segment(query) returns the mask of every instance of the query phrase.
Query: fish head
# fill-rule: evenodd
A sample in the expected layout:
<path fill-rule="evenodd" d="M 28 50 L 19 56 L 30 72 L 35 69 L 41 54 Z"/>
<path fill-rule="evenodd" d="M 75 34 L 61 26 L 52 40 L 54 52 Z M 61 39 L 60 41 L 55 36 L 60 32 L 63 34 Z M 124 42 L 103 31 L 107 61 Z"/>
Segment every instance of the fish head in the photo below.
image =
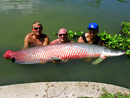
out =
<path fill-rule="evenodd" d="M 4 56 L 4 58 L 8 59 L 12 59 L 13 58 L 12 53 L 13 55 L 13 51 L 9 50 L 7 50 L 3 56 Z"/>
<path fill-rule="evenodd" d="M 124 53 L 126 52 L 122 51 L 112 49 L 104 48 L 104 52 L 105 56 L 118 56 L 126 54 Z"/>
<path fill-rule="evenodd" d="M 111 56 L 119 56 L 125 54 L 125 52 L 116 50 L 114 51 L 111 50 L 110 55 Z"/>

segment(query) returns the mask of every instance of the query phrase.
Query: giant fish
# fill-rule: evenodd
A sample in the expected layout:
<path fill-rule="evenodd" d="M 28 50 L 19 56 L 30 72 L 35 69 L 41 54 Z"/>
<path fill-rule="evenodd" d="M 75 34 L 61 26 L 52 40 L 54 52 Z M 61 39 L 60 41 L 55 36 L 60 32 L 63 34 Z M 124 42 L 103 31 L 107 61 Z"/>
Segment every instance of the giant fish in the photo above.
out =
<path fill-rule="evenodd" d="M 96 64 L 102 61 L 105 57 L 112 56 L 119 56 L 125 54 L 125 52 L 113 50 L 106 47 L 95 45 L 83 43 L 65 43 L 63 44 L 57 44 L 53 45 L 39 46 L 35 47 L 26 49 L 26 50 L 15 51 L 7 50 L 5 54 L 4 53 L 4 58 L 8 59 L 12 59 L 14 62 L 22 64 L 33 64 L 40 63 L 42 61 L 50 61 L 55 60 L 72 59 L 86 58 L 91 57 L 98 57 L 100 58 L 99 62 L 98 60 L 94 63 L 92 64 Z"/>

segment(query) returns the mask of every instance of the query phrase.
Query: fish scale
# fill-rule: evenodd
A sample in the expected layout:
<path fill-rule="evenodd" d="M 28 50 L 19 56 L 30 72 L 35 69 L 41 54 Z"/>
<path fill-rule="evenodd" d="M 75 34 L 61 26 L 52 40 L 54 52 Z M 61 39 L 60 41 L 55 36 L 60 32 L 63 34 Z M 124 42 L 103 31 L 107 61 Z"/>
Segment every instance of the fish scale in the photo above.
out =
<path fill-rule="evenodd" d="M 24 64 L 31 64 L 40 63 L 42 60 L 45 61 L 59 60 L 64 59 L 77 59 L 89 57 L 100 57 L 102 55 L 107 57 L 108 56 L 119 56 L 124 54 L 124 52 L 120 51 L 111 50 L 111 49 L 105 47 L 94 45 L 92 45 L 84 43 L 67 43 L 63 44 L 57 44 L 53 45 L 39 46 L 35 47 L 24 50 L 18 51 L 12 51 L 8 50 L 5 54 L 4 57 L 8 59 L 13 59 L 11 58 L 15 59 L 16 64 L 17 63 Z"/>

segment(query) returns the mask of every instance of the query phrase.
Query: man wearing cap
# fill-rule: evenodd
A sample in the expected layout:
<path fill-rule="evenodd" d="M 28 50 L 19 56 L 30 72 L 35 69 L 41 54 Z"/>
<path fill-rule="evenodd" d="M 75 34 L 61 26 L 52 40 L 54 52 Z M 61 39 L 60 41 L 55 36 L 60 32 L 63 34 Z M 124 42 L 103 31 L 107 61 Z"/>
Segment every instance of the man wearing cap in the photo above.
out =
<path fill-rule="evenodd" d="M 97 34 L 98 34 L 99 28 L 98 24 L 94 23 L 91 23 L 89 24 L 87 30 L 88 28 L 88 32 L 87 32 L 83 34 L 79 37 L 78 42 L 86 43 L 99 45 L 104 46 L 104 44 L 100 38 Z"/>

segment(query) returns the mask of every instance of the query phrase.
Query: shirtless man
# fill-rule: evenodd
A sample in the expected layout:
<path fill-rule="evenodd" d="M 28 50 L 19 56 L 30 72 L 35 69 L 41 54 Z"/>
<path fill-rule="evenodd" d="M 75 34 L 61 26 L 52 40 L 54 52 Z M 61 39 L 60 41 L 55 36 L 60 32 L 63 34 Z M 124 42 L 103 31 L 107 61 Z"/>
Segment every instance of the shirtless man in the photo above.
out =
<path fill-rule="evenodd" d="M 50 44 L 57 44 L 62 43 L 66 43 L 73 42 L 68 39 L 67 30 L 65 28 L 61 28 L 60 30 L 59 28 L 58 35 L 58 39 L 52 41 Z"/>
<path fill-rule="evenodd" d="M 49 39 L 47 35 L 43 34 L 42 35 L 43 28 L 41 23 L 39 22 L 34 22 L 32 26 L 32 32 L 26 35 L 25 39 L 24 40 L 24 45 L 23 50 L 28 48 L 31 47 L 42 45 L 46 45 L 49 44 Z"/>

